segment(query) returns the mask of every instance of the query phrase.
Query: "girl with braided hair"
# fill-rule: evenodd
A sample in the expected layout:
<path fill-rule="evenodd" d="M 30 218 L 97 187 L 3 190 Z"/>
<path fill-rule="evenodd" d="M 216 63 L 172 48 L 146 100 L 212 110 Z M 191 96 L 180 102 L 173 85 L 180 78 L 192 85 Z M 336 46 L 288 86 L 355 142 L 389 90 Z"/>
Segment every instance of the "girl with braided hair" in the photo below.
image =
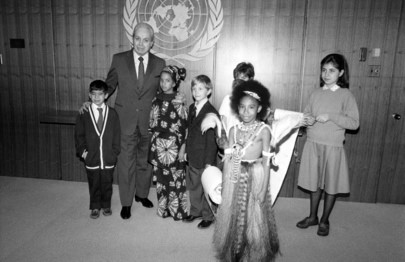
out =
<path fill-rule="evenodd" d="M 150 118 L 150 131 L 152 132 L 151 145 L 149 156 L 149 161 L 153 167 L 153 175 L 156 180 L 156 185 L 158 204 L 157 214 L 164 218 L 171 217 L 175 220 L 182 220 L 188 213 L 185 172 L 185 163 L 181 161 L 185 151 L 186 123 L 188 114 L 187 107 L 182 104 L 177 103 L 173 103 L 176 93 L 181 81 L 185 79 L 186 73 L 186 69 L 170 65 L 164 67 L 160 75 L 160 91 L 152 101 L 152 108 Z"/>
<path fill-rule="evenodd" d="M 269 188 L 270 165 L 271 159 L 270 148 L 271 132 L 270 127 L 263 122 L 270 104 L 270 93 L 263 85 L 256 81 L 250 80 L 241 84 L 232 91 L 231 106 L 237 112 L 241 122 L 230 129 L 229 140 L 231 147 L 225 149 L 225 163 L 223 173 L 222 196 L 222 202 L 218 210 L 215 226 L 214 241 L 217 257 L 221 261 L 273 261 L 279 252 L 279 243 Z"/>

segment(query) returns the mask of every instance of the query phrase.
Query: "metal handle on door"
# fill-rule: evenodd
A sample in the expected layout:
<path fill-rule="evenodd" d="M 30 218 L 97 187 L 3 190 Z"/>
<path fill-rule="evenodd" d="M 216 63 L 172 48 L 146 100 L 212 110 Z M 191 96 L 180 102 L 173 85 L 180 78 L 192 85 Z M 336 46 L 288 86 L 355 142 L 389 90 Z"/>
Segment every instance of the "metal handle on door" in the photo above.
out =
<path fill-rule="evenodd" d="M 392 117 L 396 120 L 400 120 L 401 119 L 401 115 L 396 113 L 392 114 Z"/>

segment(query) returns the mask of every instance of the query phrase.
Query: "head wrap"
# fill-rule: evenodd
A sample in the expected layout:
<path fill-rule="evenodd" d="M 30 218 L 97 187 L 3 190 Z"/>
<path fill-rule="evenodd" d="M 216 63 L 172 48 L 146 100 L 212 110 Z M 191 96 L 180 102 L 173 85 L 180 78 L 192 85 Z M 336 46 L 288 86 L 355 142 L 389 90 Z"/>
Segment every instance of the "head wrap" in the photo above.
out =
<path fill-rule="evenodd" d="M 169 65 L 165 67 L 164 67 L 161 73 L 165 72 L 169 74 L 171 74 L 170 75 L 176 84 L 177 84 L 181 81 L 185 79 L 186 75 L 186 69 L 184 68 L 178 68 L 177 66 Z"/>

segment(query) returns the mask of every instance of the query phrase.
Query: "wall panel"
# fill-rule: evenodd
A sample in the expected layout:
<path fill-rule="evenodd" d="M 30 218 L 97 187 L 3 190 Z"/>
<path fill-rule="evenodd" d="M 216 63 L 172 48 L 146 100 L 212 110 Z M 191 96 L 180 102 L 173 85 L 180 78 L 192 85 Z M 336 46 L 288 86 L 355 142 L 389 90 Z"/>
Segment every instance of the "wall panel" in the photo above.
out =
<path fill-rule="evenodd" d="M 399 8 L 397 5 L 396 10 L 401 10 L 401 21 L 398 27 L 399 36 L 396 40 L 397 46 L 394 54 L 394 66 L 393 70 L 387 72 L 392 72 L 392 84 L 389 105 L 387 114 L 384 119 L 387 121 L 384 148 L 382 155 L 382 164 L 379 173 L 378 189 L 377 198 L 377 202 L 400 203 L 405 205 L 405 194 L 403 193 L 405 186 L 405 175 L 404 177 L 405 167 L 404 159 L 405 151 L 405 93 L 405 10 L 405 6 Z M 401 119 L 394 119 L 394 114 L 400 115 Z"/>
<path fill-rule="evenodd" d="M 7 107 L 2 113 L 2 117 L 7 123 L 4 129 L 7 135 L 2 139 L 5 143 L 3 156 L 7 159 L 5 173 L 11 175 L 33 177 L 40 177 L 41 169 L 50 170 L 52 174 L 59 172 L 59 167 L 51 164 L 54 156 L 48 155 L 42 149 L 41 138 L 45 137 L 39 128 L 39 114 L 50 107 L 55 100 L 55 98 L 45 101 L 45 97 L 50 96 L 54 93 L 53 66 L 52 38 L 48 38 L 51 31 L 46 32 L 44 25 L 50 25 L 50 1 L 1 1 L 2 32 L 1 36 L 3 60 L 0 71 L 3 77 L 1 82 L 2 90 L 7 90 L 7 93 L 2 93 L 2 99 Z M 21 38 L 25 40 L 25 49 L 10 48 L 10 38 Z M 46 143 L 47 147 L 55 144 L 56 140 L 55 136 L 48 136 L 54 143 Z M 45 81 L 50 77 L 52 81 Z"/>

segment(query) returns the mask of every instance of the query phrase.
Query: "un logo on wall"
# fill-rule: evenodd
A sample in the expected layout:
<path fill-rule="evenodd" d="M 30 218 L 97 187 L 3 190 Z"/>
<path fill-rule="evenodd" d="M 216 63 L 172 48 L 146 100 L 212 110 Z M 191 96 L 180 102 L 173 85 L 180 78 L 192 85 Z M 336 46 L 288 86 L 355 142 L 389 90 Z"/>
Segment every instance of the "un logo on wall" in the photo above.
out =
<path fill-rule="evenodd" d="M 141 22 L 145 22 L 149 24 L 154 28 L 155 34 L 155 40 L 153 52 L 162 58 L 175 60 L 181 63 L 179 60 L 197 61 L 209 54 L 212 50 L 220 35 L 221 30 L 223 26 L 223 10 L 221 0 L 187 0 L 183 1 L 177 0 L 126 0 L 123 12 L 123 22 L 127 36 L 132 46 L 132 36 L 133 30 L 137 23 Z"/>

